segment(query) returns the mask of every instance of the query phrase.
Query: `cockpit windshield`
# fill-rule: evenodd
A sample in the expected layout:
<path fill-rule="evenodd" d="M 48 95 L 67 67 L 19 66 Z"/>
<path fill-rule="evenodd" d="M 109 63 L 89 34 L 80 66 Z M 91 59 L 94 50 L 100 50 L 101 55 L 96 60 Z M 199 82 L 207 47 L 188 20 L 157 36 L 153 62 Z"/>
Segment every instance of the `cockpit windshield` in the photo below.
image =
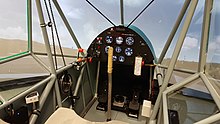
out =
<path fill-rule="evenodd" d="M 52 53 L 60 54 L 62 53 L 68 56 L 76 56 L 77 54 L 75 40 L 78 42 L 83 49 L 87 49 L 91 43 L 98 35 L 101 32 L 109 27 L 129 24 L 150 1 L 151 0 L 128 0 L 124 1 L 124 18 L 123 23 L 120 18 L 120 2 L 115 0 L 109 1 L 105 1 L 91 0 L 90 2 L 104 14 L 113 24 L 110 23 L 85 1 L 79 0 L 64 0 L 66 1 L 58 0 L 58 2 L 70 25 L 75 36 L 75 39 L 70 35 L 55 5 L 49 1 L 41 1 L 46 25 L 50 25 L 50 22 L 54 22 L 56 26 L 53 29 L 47 28 L 50 44 L 51 46 L 55 45 L 55 49 L 51 49 Z M 41 29 L 42 24 L 40 24 L 35 1 L 23 0 L 11 1 L 0 0 L 2 4 L 0 6 L 0 45 L 1 49 L 0 54 L 0 62 L 4 62 L 21 56 L 26 56 L 31 51 L 38 53 L 38 56 L 47 64 L 48 60 L 44 57 L 46 53 L 45 45 Z M 158 58 L 163 48 L 184 3 L 184 1 L 162 0 L 157 0 L 150 5 L 132 25 L 136 26 L 145 33 L 151 42 L 157 58 Z M 202 25 L 204 6 L 204 0 L 200 0 L 196 9 L 196 11 L 185 39 L 185 41 L 178 60 L 177 67 L 182 68 L 191 69 L 195 71 L 198 69 L 197 64 L 199 60 L 199 55 L 201 36 Z M 212 12 L 212 16 L 210 28 L 209 44 L 207 58 L 207 71 L 214 79 L 219 77 L 215 66 L 218 65 L 219 51 L 219 27 L 217 24 L 219 21 L 219 12 L 218 1 L 215 0 L 214 6 Z M 170 59 L 180 31 L 179 29 L 165 57 L 163 64 L 168 65 Z M 24 73 L 19 71 L 14 71 L 17 69 L 7 69 L 0 74 L 15 73 Z M 58 56 L 57 59 L 58 67 L 61 67 L 65 65 L 62 60 L 62 56 Z M 186 66 L 183 66 L 189 62 L 195 65 L 193 68 Z M 58 40 L 60 41 L 60 45 L 64 50 L 60 52 Z M 73 60 L 65 56 L 66 61 L 70 62 Z M 38 72 L 41 73 L 45 73 L 44 68 Z M 21 66 L 27 66 L 23 62 Z"/>

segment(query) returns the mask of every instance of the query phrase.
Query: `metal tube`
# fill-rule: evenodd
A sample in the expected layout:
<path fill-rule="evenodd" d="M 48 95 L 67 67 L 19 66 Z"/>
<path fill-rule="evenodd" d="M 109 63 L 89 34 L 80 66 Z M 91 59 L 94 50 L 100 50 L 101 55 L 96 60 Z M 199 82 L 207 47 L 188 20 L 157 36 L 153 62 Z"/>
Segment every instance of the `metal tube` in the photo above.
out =
<path fill-rule="evenodd" d="M 42 62 L 44 61 L 42 61 L 33 53 L 31 53 L 31 55 L 43 68 L 48 72 L 50 72 L 50 70 L 47 66 L 47 65 Z"/>
<path fill-rule="evenodd" d="M 70 65 L 67 65 L 57 70 L 56 71 L 57 74 L 59 74 L 66 70 L 67 70 L 75 65 L 71 64 L 68 64 Z"/>
<path fill-rule="evenodd" d="M 159 86 L 163 84 L 163 75 L 161 73 L 161 69 L 157 66 L 155 70 L 156 70 L 156 73 L 157 77 L 155 77 L 159 80 L 158 81 Z"/>
<path fill-rule="evenodd" d="M 70 55 L 66 55 L 56 54 L 56 56 L 60 57 L 65 56 L 63 57 L 73 58 L 77 58 L 79 56 L 75 55 L 76 56 Z M 36 55 L 47 55 L 47 53 L 36 52 L 32 52 Z M 52 56 L 55 56 L 55 54 L 52 54 Z"/>
<path fill-rule="evenodd" d="M 112 97 L 112 73 L 109 73 L 108 76 L 108 98 L 107 102 L 108 100 L 107 111 L 107 121 L 110 121 L 111 119 L 111 103 L 112 99 L 111 101 Z"/>
<path fill-rule="evenodd" d="M 124 8 L 123 5 L 124 7 L 123 0 L 120 0 L 120 4 L 121 16 L 121 24 L 124 25 Z"/>
<path fill-rule="evenodd" d="M 3 58 L 2 62 L 0 57 L 0 64 L 1 64 L 15 60 L 16 60 L 20 58 L 26 57 L 26 56 L 30 55 L 30 52 L 27 51 L 22 53 L 17 54 L 14 56 L 7 58 Z"/>
<path fill-rule="evenodd" d="M 163 115 L 163 111 L 162 104 L 160 104 L 160 107 L 158 115 L 157 124 L 162 124 L 163 122 L 163 117 L 162 119 Z"/>
<path fill-rule="evenodd" d="M 194 74 L 198 72 L 192 70 L 180 68 L 175 68 L 172 70 L 179 72 L 187 73 L 190 74 Z M 168 69 L 168 66 L 162 65 L 157 65 L 162 68 Z"/>
<path fill-rule="evenodd" d="M 175 91 L 181 88 L 195 80 L 199 78 L 200 74 L 199 73 L 195 73 L 197 74 L 192 75 L 184 80 L 171 86 L 165 90 L 162 94 L 163 94 L 163 99 L 162 97 L 163 101 L 163 110 L 164 124 L 169 124 L 168 113 L 167 98 L 168 93 L 173 92 L 171 91 Z"/>
<path fill-rule="evenodd" d="M 49 62 L 50 64 L 51 73 L 55 75 L 56 75 L 56 72 L 52 56 L 51 48 L 50 47 L 49 40 L 47 32 L 46 25 L 44 19 L 42 8 L 40 1 L 41 0 L 36 0 L 37 11 L 39 16 L 39 20 L 41 25 L 41 29 L 43 36 L 43 38 L 44 40 L 47 53 Z M 58 83 L 58 81 L 55 81 L 55 86 L 57 99 L 57 103 L 60 108 L 62 105 L 60 93 Z"/>
<path fill-rule="evenodd" d="M 28 50 L 31 54 L 33 52 L 32 47 L 33 49 L 32 44 L 32 0 L 28 0 L 27 3 L 27 10 L 28 22 L 27 20 L 28 24 Z"/>
<path fill-rule="evenodd" d="M 23 98 L 31 92 L 35 90 L 39 87 L 43 85 L 53 78 L 56 78 L 52 75 L 43 80 L 39 82 L 33 86 L 21 93 L 12 98 L 8 101 L 5 101 L 1 106 L 0 104 L 0 109 L 2 109 L 8 106 L 13 103 L 17 100 L 21 98 Z"/>
<path fill-rule="evenodd" d="M 206 59 L 207 55 L 206 57 L 207 53 L 207 49 L 209 33 L 210 26 L 211 12 L 210 14 L 212 7 L 212 1 L 210 0 L 206 0 L 205 3 L 204 13 L 203 20 L 202 34 L 201 38 L 200 51 L 199 61 L 198 72 L 204 72 L 205 70 Z"/>
<path fill-rule="evenodd" d="M 72 29 L 65 16 L 62 10 L 57 1 L 58 0 L 53 0 L 53 2 L 55 6 L 63 21 L 66 27 L 69 32 L 77 47 L 77 48 L 81 48 L 81 47 Z"/>
<path fill-rule="evenodd" d="M 169 117 L 168 111 L 168 107 L 167 102 L 168 104 L 167 99 L 167 94 L 163 92 L 162 95 L 163 95 L 162 104 L 163 102 L 163 107 L 159 109 L 163 109 L 163 120 L 164 118 L 163 123 L 165 124 L 169 124 L 169 122 L 168 115 Z"/>
<path fill-rule="evenodd" d="M 98 93 L 98 84 L 99 80 L 100 66 L 100 61 L 98 61 L 97 69 L 96 80 L 96 86 L 95 93 L 95 97 L 97 97 Z"/>
<path fill-rule="evenodd" d="M 82 78 L 84 72 L 85 66 L 83 66 L 81 70 L 80 74 L 78 78 L 74 92 L 73 96 L 77 96 L 80 86 L 82 81 L 81 82 Z"/>
<path fill-rule="evenodd" d="M 85 97 L 85 93 L 84 86 L 82 83 L 81 89 L 82 95 L 83 107 L 84 109 L 86 106 Z"/>
<path fill-rule="evenodd" d="M 90 70 L 88 63 L 86 63 L 86 68 L 88 77 L 89 83 L 91 90 L 91 91 L 94 96 L 94 91 L 91 79 Z"/>
<path fill-rule="evenodd" d="M 151 116 L 149 121 L 155 119 L 159 109 L 159 107 L 161 100 L 162 96 L 162 92 L 167 88 L 168 84 L 169 81 L 173 72 L 173 70 L 174 68 L 179 54 L 184 41 L 184 39 L 186 35 L 188 29 L 193 16 L 195 11 L 196 5 L 197 7 L 198 0 L 193 0 L 191 4 L 190 5 L 189 12 L 188 10 L 188 15 L 186 17 L 185 22 L 184 24 L 178 40 L 172 56 L 172 58 L 168 67 L 168 68 L 167 72 L 165 76 L 163 85 L 162 85 L 157 99 Z"/>
<path fill-rule="evenodd" d="M 216 122 L 220 120 L 220 113 L 219 113 L 217 114 L 216 114 L 204 119 L 193 124 L 210 124 Z"/>
<path fill-rule="evenodd" d="M 53 77 L 49 83 L 48 83 L 43 92 L 40 98 L 39 102 L 39 106 L 38 110 L 41 111 L 49 94 L 52 90 L 51 91 L 52 87 L 53 89 L 54 83 L 56 80 L 56 75 L 53 75 L 54 79 Z M 34 114 L 32 114 L 30 118 L 30 122 L 28 123 L 33 124 L 36 122 L 36 121 L 38 117 L 38 115 Z"/>
<path fill-rule="evenodd" d="M 193 81 L 199 78 L 200 74 L 201 73 L 197 73 L 195 74 L 194 74 L 188 77 L 182 81 L 174 84 L 165 90 L 164 93 L 169 93 L 173 91 L 175 91 L 183 87 Z"/>
<path fill-rule="evenodd" d="M 55 84 L 55 90 L 56 96 L 58 107 L 62 107 L 62 102 L 60 93 L 59 84 L 57 83 L 59 83 L 57 78 L 56 77 Z"/>
<path fill-rule="evenodd" d="M 149 94 L 151 94 L 152 90 L 152 66 L 150 66 L 150 72 L 149 85 Z M 149 96 L 150 98 L 150 95 Z"/>
<path fill-rule="evenodd" d="M 92 100 L 91 99 L 87 105 L 79 115 L 82 117 L 84 117 L 90 109 L 95 102 L 96 102 L 97 98 L 95 97 L 93 97 Z"/>
<path fill-rule="evenodd" d="M 177 30 L 184 16 L 189 5 L 191 1 L 192 0 L 185 0 L 185 2 L 178 17 L 174 26 L 171 32 L 165 45 L 158 60 L 158 62 L 160 65 L 170 45 L 172 41 L 174 36 L 175 36 Z"/>
<path fill-rule="evenodd" d="M 218 108 L 219 110 L 220 108 L 220 98 L 219 94 L 214 86 L 213 86 L 204 73 L 200 73 L 200 76 L 204 83 L 210 93 L 216 104 Z"/>

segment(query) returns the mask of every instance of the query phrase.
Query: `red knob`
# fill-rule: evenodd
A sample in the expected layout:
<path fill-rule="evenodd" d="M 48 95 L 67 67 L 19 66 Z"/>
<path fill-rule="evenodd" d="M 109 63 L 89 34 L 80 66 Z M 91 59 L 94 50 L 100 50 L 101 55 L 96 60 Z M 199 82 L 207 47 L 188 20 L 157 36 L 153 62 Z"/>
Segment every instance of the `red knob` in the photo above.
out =
<path fill-rule="evenodd" d="M 84 51 L 81 47 L 80 49 L 79 47 L 78 52 L 82 53 Z"/>
<path fill-rule="evenodd" d="M 145 62 L 143 60 L 142 62 L 142 66 L 144 66 Z"/>
<path fill-rule="evenodd" d="M 92 58 L 89 58 L 89 63 L 92 63 Z"/>

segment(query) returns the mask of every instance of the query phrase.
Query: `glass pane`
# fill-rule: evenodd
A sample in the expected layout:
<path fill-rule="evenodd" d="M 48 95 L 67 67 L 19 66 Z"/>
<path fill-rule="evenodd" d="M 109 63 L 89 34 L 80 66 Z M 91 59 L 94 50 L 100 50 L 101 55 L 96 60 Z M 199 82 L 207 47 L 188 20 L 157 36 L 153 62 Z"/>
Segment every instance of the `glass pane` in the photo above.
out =
<path fill-rule="evenodd" d="M 44 16 L 45 23 L 48 24 L 51 22 L 52 22 L 52 28 L 48 26 L 46 26 L 47 28 L 47 32 L 49 40 L 49 42 L 51 46 L 51 51 L 54 53 L 61 55 L 61 51 L 60 48 L 61 47 L 64 55 L 72 55 L 72 56 L 76 55 L 75 49 L 77 48 L 69 33 L 62 20 L 60 16 L 57 11 L 57 10 L 52 2 L 52 0 L 50 4 L 47 0 L 46 3 L 42 1 L 41 3 Z M 42 34 L 40 25 L 39 18 L 37 11 L 37 8 L 35 2 L 33 2 L 33 45 L 33 51 L 35 52 L 46 53 L 45 43 L 43 39 L 43 34 Z M 55 52 L 54 52 L 53 45 L 55 45 Z M 59 43 L 60 45 L 61 46 L 59 48 Z M 53 13 L 50 12 L 53 11 Z M 50 5 L 51 3 L 51 7 Z M 54 17 L 54 21 L 53 19 Z"/>
<path fill-rule="evenodd" d="M 201 35 L 202 29 L 204 6 L 205 1 L 204 0 L 200 0 L 198 3 L 194 14 L 188 30 L 182 47 L 179 55 L 178 60 L 175 66 L 177 68 L 181 68 L 197 71 L 198 67 L 199 56 L 200 48 Z M 188 11 L 187 11 L 181 23 L 180 27 L 179 27 L 175 36 L 167 53 L 165 57 L 167 59 L 163 61 L 163 64 L 168 65 L 170 61 L 171 55 L 172 55 L 178 39 L 181 31 L 182 31 L 182 27 L 185 22 L 186 16 L 188 13 Z M 185 1 L 183 1 L 179 3 L 183 3 Z"/>
<path fill-rule="evenodd" d="M 206 118 L 214 114 L 218 111 L 218 109 L 210 94 L 208 90 L 204 85 L 204 84 L 201 79 L 196 79 L 198 80 L 193 81 L 189 84 L 183 88 L 179 90 L 175 91 L 175 93 L 168 95 L 168 108 L 170 111 L 171 112 L 177 116 L 178 116 L 179 122 L 181 124 L 192 124 L 196 122 Z"/>
<path fill-rule="evenodd" d="M 176 19 L 183 4 L 183 2 L 178 2 L 171 0 L 160 0 L 153 3 L 133 24 L 142 30 L 147 36 L 151 41 L 158 57 L 162 49 Z M 70 1 L 66 1 L 58 0 L 75 33 L 79 41 L 82 46 L 82 48 L 87 49 L 90 44 L 96 36 L 104 30 L 114 25 L 110 23 L 85 1 L 79 0 Z M 120 10 L 120 1 L 116 0 L 107 1 L 93 0 L 89 1 L 95 6 L 106 16 L 116 25 L 121 25 Z M 129 24 L 138 14 L 151 0 L 144 0 L 132 1 L 124 0 L 124 23 Z M 166 5 L 169 4 L 169 6 Z"/>
<path fill-rule="evenodd" d="M 208 48 L 207 61 L 207 70 L 206 70 L 210 76 L 211 75 L 214 78 L 219 80 L 220 78 L 220 46 L 220 24 L 219 26 L 220 18 L 220 5 L 219 7 L 220 1 L 216 0 L 214 0 L 212 12 L 211 17 L 210 31 Z"/>
<path fill-rule="evenodd" d="M 26 4 L 27 6 L 26 0 L 0 0 L 1 4 L 0 5 L 0 61 L 3 60 L 5 59 L 3 58 L 10 56 L 27 51 L 28 50 L 27 31 L 27 9 Z"/>
<path fill-rule="evenodd" d="M 16 79 L 23 78 L 33 77 L 36 76 L 40 76 L 48 74 L 48 72 L 35 61 L 31 56 L 26 56 L 28 57 L 25 57 L 12 61 L 2 64 L 1 63 L 0 70 L 1 70 L 0 77 L 0 81 L 4 81 Z"/>

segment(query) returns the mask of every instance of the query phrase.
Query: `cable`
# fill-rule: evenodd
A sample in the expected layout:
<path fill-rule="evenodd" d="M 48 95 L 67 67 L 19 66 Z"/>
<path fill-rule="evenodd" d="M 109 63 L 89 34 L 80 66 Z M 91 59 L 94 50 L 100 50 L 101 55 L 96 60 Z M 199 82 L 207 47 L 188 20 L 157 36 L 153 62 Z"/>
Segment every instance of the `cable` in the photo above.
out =
<path fill-rule="evenodd" d="M 110 23 L 115 27 L 116 25 L 108 18 L 97 8 L 90 2 L 88 1 L 90 0 L 86 0 L 96 11 L 100 14 Z"/>
<path fill-rule="evenodd" d="M 142 14 L 154 1 L 155 0 L 151 0 L 151 2 L 147 4 L 143 10 L 129 23 L 127 27 L 128 27 Z"/>
<path fill-rule="evenodd" d="M 63 61 L 65 67 L 66 66 L 66 62 L 65 61 L 64 56 L 61 45 L 60 40 L 58 33 L 58 30 L 57 29 L 55 20 L 52 8 L 50 0 L 47 1 L 49 1 L 49 5 L 51 13 L 52 18 L 54 25 L 54 27 L 56 35 L 58 41 L 59 47 Z"/>
<path fill-rule="evenodd" d="M 56 51 L 55 46 L 55 42 L 54 38 L 53 27 L 52 20 L 51 19 L 49 10 L 47 4 L 46 0 L 44 0 L 45 5 L 48 17 L 49 21 L 47 25 L 50 27 L 51 31 L 52 40 L 53 44 L 54 58 L 56 70 L 58 68 L 57 65 Z"/>

